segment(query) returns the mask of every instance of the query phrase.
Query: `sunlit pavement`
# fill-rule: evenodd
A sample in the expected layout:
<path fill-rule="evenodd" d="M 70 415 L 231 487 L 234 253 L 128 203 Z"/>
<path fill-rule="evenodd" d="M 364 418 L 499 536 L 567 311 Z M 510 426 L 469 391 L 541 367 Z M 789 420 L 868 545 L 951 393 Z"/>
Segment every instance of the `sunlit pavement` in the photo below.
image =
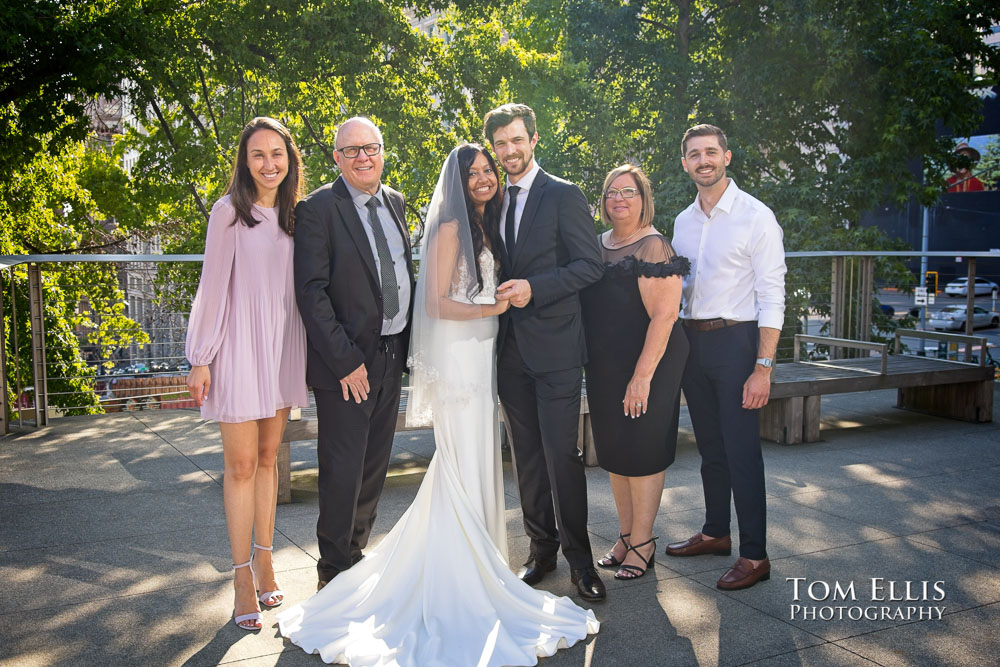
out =
<path fill-rule="evenodd" d="M 898 410 L 893 392 L 824 397 L 822 442 L 789 447 L 765 443 L 772 578 L 746 591 L 722 593 L 714 583 L 736 557 L 669 558 L 661 547 L 699 531 L 703 517 L 699 459 L 685 408 L 677 460 L 668 470 L 656 531 L 661 540 L 654 570 L 637 582 L 616 582 L 607 573 L 608 601 L 593 608 L 603 625 L 600 634 L 539 663 L 543 665 L 994 665 L 1000 646 L 1000 424 L 969 424 Z M 218 428 L 189 410 L 58 418 L 48 427 L 0 438 L 0 665 L 318 665 L 320 660 L 285 642 L 277 632 L 273 610 L 264 611 L 264 631 L 248 635 L 230 623 L 232 596 L 230 558 L 222 510 L 222 456 Z M 292 446 L 294 503 L 277 507 L 275 560 L 288 602 L 299 601 L 315 591 L 315 445 L 303 441 Z M 397 435 L 392 470 L 380 507 L 374 539 L 379 540 L 410 503 L 434 446 L 430 431 Z M 606 472 L 588 468 L 590 527 L 595 559 L 610 547 L 619 529 Z M 511 469 L 506 472 L 510 562 L 518 564 L 528 553 Z M 543 585 L 558 595 L 572 595 L 568 566 L 562 559 Z"/>

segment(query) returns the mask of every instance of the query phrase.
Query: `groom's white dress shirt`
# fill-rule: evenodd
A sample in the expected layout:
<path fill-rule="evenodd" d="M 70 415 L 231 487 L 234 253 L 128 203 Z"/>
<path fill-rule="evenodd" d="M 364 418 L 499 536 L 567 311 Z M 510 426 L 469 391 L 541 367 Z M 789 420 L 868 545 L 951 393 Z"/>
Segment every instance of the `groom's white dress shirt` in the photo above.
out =
<path fill-rule="evenodd" d="M 508 184 L 507 189 L 512 185 L 520 188 L 517 196 L 515 212 L 515 243 L 519 232 L 520 224 L 528 193 L 539 171 L 539 167 L 537 162 L 533 161 L 531 169 L 516 183 Z M 504 222 L 508 211 L 510 199 L 505 190 L 500 217 L 500 233 L 502 239 L 506 245 L 506 231 Z"/>

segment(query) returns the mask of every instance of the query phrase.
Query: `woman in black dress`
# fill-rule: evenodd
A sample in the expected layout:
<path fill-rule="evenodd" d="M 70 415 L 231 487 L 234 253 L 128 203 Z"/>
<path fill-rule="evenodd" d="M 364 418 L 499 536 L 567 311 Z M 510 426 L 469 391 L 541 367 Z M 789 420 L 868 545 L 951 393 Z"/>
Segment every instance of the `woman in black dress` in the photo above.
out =
<path fill-rule="evenodd" d="M 677 438 L 680 384 L 689 346 L 682 327 L 676 326 L 681 296 L 681 276 L 690 271 L 688 259 L 676 256 L 668 240 L 653 227 L 652 188 L 642 168 L 624 164 L 607 174 L 602 195 L 601 219 L 612 227 L 599 237 L 606 269 L 602 279 L 582 292 L 583 315 L 589 358 L 586 370 L 589 403 L 598 462 L 609 474 L 620 522 L 620 537 L 610 552 L 597 563 L 604 568 L 617 568 L 616 579 L 640 578 L 654 562 L 655 542 L 652 531 L 664 484 L 665 469 L 673 462 Z"/>

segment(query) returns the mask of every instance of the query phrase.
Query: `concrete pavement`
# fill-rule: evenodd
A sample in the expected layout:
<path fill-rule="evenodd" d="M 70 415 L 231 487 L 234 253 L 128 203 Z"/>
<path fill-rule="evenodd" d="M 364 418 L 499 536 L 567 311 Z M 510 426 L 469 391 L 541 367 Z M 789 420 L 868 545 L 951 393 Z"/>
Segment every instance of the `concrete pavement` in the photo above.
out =
<path fill-rule="evenodd" d="M 765 443 L 772 578 L 748 590 L 724 594 L 713 585 L 734 558 L 707 556 L 677 560 L 663 555 L 662 546 L 698 531 L 703 518 L 699 459 L 685 409 L 677 461 L 668 471 L 655 533 L 661 537 L 655 570 L 637 582 L 616 582 L 607 574 L 608 602 L 593 608 L 602 623 L 601 633 L 540 663 L 548 667 L 571 665 L 994 665 L 1000 645 L 1000 424 L 968 424 L 896 410 L 894 391 L 823 398 L 822 442 L 789 447 Z M 230 624 L 232 598 L 230 558 L 222 510 L 222 454 L 218 428 L 189 410 L 58 418 L 48 427 L 0 438 L 0 665 L 321 665 L 277 634 L 273 611 L 264 611 L 264 631 L 253 636 Z M 315 444 L 301 441 L 292 445 L 294 503 L 277 508 L 275 560 L 287 601 L 301 600 L 315 590 Z M 430 431 L 399 434 L 373 540 L 384 535 L 412 500 L 434 446 Z M 606 472 L 588 469 L 590 524 L 595 558 L 606 552 L 617 534 L 617 522 Z M 528 555 L 512 473 L 505 474 L 510 557 L 515 566 Z M 556 595 L 573 593 L 565 561 L 544 583 Z"/>

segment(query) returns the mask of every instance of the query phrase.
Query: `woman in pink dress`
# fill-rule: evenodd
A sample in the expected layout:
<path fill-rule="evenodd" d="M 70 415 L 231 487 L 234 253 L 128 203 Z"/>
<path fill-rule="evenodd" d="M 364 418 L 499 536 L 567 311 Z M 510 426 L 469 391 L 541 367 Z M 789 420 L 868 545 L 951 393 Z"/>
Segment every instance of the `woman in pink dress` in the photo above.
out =
<path fill-rule="evenodd" d="M 305 334 L 295 301 L 293 285 L 293 211 L 301 193 L 301 158 L 290 133 L 282 124 L 270 118 L 256 117 L 243 129 L 227 194 L 215 203 L 209 219 L 202 275 L 189 318 L 185 354 L 193 366 L 186 381 L 190 394 L 201 408 L 202 417 L 219 421 L 224 451 L 224 506 L 235 575 L 234 623 L 242 629 L 253 631 L 262 628 L 259 604 L 274 608 L 284 597 L 275 579 L 271 556 L 277 489 L 276 455 L 290 407 L 308 405 L 305 377 Z"/>

